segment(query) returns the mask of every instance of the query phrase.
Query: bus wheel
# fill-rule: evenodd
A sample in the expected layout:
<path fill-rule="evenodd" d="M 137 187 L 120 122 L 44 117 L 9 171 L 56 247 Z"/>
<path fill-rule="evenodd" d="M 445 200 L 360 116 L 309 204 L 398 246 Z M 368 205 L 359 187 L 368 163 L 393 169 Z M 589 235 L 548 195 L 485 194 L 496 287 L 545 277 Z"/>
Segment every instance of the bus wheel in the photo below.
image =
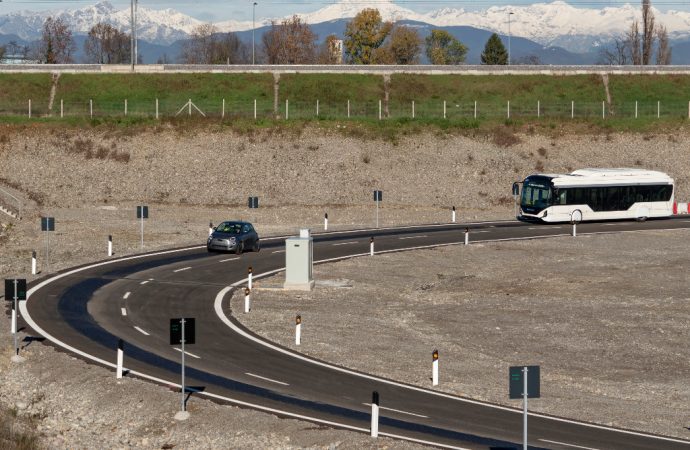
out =
<path fill-rule="evenodd" d="M 574 210 L 571 214 L 571 223 L 577 224 L 581 222 L 582 220 L 582 214 L 580 210 Z"/>
<path fill-rule="evenodd" d="M 647 219 L 648 218 L 643 216 L 641 217 L 637 217 L 636 220 L 638 222 L 645 222 Z"/>

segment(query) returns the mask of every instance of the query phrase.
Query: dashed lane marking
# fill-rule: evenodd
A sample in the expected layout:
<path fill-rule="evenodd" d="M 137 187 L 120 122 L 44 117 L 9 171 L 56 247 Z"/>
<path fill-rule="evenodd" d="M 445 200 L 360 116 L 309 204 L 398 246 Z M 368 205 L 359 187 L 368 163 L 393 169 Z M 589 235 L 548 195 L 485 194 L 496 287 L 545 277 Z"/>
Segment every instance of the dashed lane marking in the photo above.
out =
<path fill-rule="evenodd" d="M 245 375 L 246 375 L 260 379 L 270 382 L 286 386 L 289 386 L 289 384 L 287 383 L 268 378 L 254 374 L 246 372 Z"/>
<path fill-rule="evenodd" d="M 357 241 L 351 241 L 349 242 L 337 243 L 331 244 L 334 246 L 350 245 L 360 243 Z"/>
<path fill-rule="evenodd" d="M 174 270 L 173 272 L 175 273 L 188 270 L 192 268 L 191 266 L 187 267 L 186 267 Z"/>
<path fill-rule="evenodd" d="M 596 448 L 582 446 L 555 441 L 543 439 L 537 439 L 540 441 L 553 444 L 561 445 L 563 446 L 575 448 L 587 450 L 600 450 Z"/>
<path fill-rule="evenodd" d="M 143 281 L 139 284 L 144 285 L 150 282 L 150 280 L 145 280 Z"/>
<path fill-rule="evenodd" d="M 237 260 L 241 259 L 239 257 L 235 257 L 235 258 L 224 259 L 219 261 L 219 263 L 231 261 Z"/>
<path fill-rule="evenodd" d="M 201 359 L 201 357 L 186 351 L 184 353 L 187 355 L 197 359 Z M 182 352 L 181 348 L 178 348 L 175 347 L 173 348 L 179 352 Z"/>
<path fill-rule="evenodd" d="M 134 326 L 135 329 L 145 335 L 147 336 L 151 335 L 149 333 L 137 326 Z"/>
<path fill-rule="evenodd" d="M 391 408 L 383 407 L 379 406 L 379 409 L 384 410 L 386 410 L 399 413 L 413 416 L 423 418 L 428 418 L 428 416 L 423 415 L 415 413 L 407 412 L 408 411 L 399 410 Z M 369 403 L 362 403 L 367 406 L 371 406 L 371 404 Z"/>
<path fill-rule="evenodd" d="M 284 250 L 277 250 L 275 251 L 271 252 L 273 253 L 283 253 L 286 251 Z"/>
<path fill-rule="evenodd" d="M 131 292 L 127 292 L 123 295 L 123 299 L 127 299 L 130 296 Z"/>
<path fill-rule="evenodd" d="M 426 235 L 414 235 L 416 236 L 399 237 L 400 240 L 410 239 L 421 238 L 429 237 Z"/>
<path fill-rule="evenodd" d="M 121 308 L 121 312 L 122 316 L 127 316 L 127 313 L 126 308 L 122 307 L 124 308 Z"/>

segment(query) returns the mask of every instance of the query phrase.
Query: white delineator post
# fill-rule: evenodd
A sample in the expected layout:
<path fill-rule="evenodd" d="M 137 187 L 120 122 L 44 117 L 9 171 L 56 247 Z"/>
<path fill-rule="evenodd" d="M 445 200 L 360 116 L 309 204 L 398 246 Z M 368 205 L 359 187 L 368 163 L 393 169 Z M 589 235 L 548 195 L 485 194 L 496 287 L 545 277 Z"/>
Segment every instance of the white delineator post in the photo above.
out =
<path fill-rule="evenodd" d="M 370 256 L 374 256 L 374 239 L 372 236 L 370 239 Z"/>
<path fill-rule="evenodd" d="M 576 229 L 577 224 L 574 221 L 572 224 L 572 236 L 575 237 L 576 237 L 577 234 Z"/>
<path fill-rule="evenodd" d="M 464 245 L 468 245 L 469 243 L 469 228 L 466 228 L 464 234 Z"/>
<path fill-rule="evenodd" d="M 124 343 L 122 339 L 118 340 L 117 361 L 116 378 L 120 380 L 123 376 L 123 357 L 124 353 L 123 351 Z"/>
<path fill-rule="evenodd" d="M 528 450 L 527 435 L 527 424 L 528 392 L 528 367 L 524 367 L 523 370 L 524 375 L 523 378 L 523 450 Z"/>
<path fill-rule="evenodd" d="M 327 231 L 328 229 L 328 213 L 325 213 L 324 218 L 324 231 Z"/>
<path fill-rule="evenodd" d="M 110 258 L 113 254 L 113 248 L 112 239 L 112 235 L 109 235 L 108 238 L 108 249 L 107 254 Z"/>
<path fill-rule="evenodd" d="M 297 315 L 296 318 L 295 340 L 295 344 L 298 346 L 301 345 L 301 315 Z"/>
<path fill-rule="evenodd" d="M 372 396 L 371 409 L 372 407 L 371 416 L 371 427 L 370 429 L 371 433 L 371 437 L 378 437 L 379 413 L 379 395 L 377 391 L 372 392 Z"/>
<path fill-rule="evenodd" d="M 454 205 L 452 208 L 452 223 L 456 223 L 456 209 Z"/>
<path fill-rule="evenodd" d="M 438 350 L 434 350 L 432 354 L 432 385 L 436 387 L 439 383 L 439 355 Z"/>
<path fill-rule="evenodd" d="M 32 256 L 31 267 L 32 275 L 36 275 L 37 271 L 37 263 L 36 252 L 34 249 L 32 252 Z"/>
<path fill-rule="evenodd" d="M 253 283 L 252 285 L 253 277 L 253 269 L 250 265 L 248 268 L 248 282 L 247 286 L 250 291 L 253 289 Z"/>
<path fill-rule="evenodd" d="M 211 222 L 209 222 L 209 237 L 213 232 L 213 223 Z"/>
<path fill-rule="evenodd" d="M 250 292 L 251 292 L 249 288 L 245 288 L 244 293 L 245 293 L 244 304 L 244 311 L 245 313 L 249 313 L 251 309 L 251 297 Z"/>

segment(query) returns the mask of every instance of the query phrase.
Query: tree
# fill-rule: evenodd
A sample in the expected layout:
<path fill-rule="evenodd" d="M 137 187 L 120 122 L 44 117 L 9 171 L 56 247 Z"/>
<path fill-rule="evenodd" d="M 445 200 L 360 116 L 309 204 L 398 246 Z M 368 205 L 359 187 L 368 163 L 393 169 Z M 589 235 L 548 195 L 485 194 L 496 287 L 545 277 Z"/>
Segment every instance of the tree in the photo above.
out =
<path fill-rule="evenodd" d="M 304 22 L 299 16 L 295 15 L 292 18 L 286 19 L 279 24 L 274 21 L 271 24 L 271 29 L 263 34 L 262 41 L 265 53 L 269 64 L 313 64 L 317 59 L 317 50 L 316 43 L 317 35 L 313 33 L 310 26 Z"/>
<path fill-rule="evenodd" d="M 643 33 L 641 58 L 641 62 L 644 66 L 650 64 L 655 38 L 655 18 L 653 13 L 651 10 L 651 0 L 642 0 L 642 19 Z"/>
<path fill-rule="evenodd" d="M 368 8 L 359 12 L 351 21 L 347 23 L 345 33 L 345 47 L 349 62 L 356 64 L 371 64 L 375 62 L 374 59 L 375 51 L 381 47 L 393 27 L 392 22 L 383 22 L 380 14 L 377 9 L 369 9 Z"/>
<path fill-rule="evenodd" d="M 84 50 L 86 54 L 88 62 L 100 64 L 120 64 L 130 62 L 130 36 L 127 34 L 118 30 L 109 24 L 103 23 L 99 23 L 91 28 L 84 44 Z"/>
<path fill-rule="evenodd" d="M 525 55 L 518 58 L 514 61 L 514 64 L 519 65 L 541 65 L 542 63 L 540 59 L 537 55 L 531 54 L 529 55 Z"/>
<path fill-rule="evenodd" d="M 667 31 L 665 26 L 661 25 L 657 28 L 657 39 L 658 45 L 656 55 L 656 65 L 667 65 L 671 64 L 671 48 L 669 44 L 669 40 Z"/>
<path fill-rule="evenodd" d="M 421 50 L 422 41 L 416 29 L 406 26 L 395 26 L 390 34 L 389 43 L 386 48 L 394 64 L 405 65 L 418 64 Z"/>
<path fill-rule="evenodd" d="M 507 65 L 508 57 L 507 52 L 501 40 L 497 34 L 493 33 L 488 40 L 481 55 L 481 63 L 487 65 Z"/>
<path fill-rule="evenodd" d="M 195 27 L 192 31 L 190 39 L 183 44 L 180 58 L 183 63 L 188 64 L 235 64 L 246 61 L 246 45 L 233 33 L 219 33 L 217 28 L 211 24 L 202 24 Z"/>
<path fill-rule="evenodd" d="M 72 55 L 76 48 L 71 31 L 66 23 L 60 18 L 55 19 L 48 17 L 44 23 L 42 33 L 42 37 L 38 45 L 39 56 L 41 61 L 48 64 L 60 64 L 73 62 Z"/>
<path fill-rule="evenodd" d="M 445 30 L 434 29 L 426 39 L 426 54 L 430 63 L 436 65 L 455 65 L 463 63 L 468 50 L 467 47 Z"/>

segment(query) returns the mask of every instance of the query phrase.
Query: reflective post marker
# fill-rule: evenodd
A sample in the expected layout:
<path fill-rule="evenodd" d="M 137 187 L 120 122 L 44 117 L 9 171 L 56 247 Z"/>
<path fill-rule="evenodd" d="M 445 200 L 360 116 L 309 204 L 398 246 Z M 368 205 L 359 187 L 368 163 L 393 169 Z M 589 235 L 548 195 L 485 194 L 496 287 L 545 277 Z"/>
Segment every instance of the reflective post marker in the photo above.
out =
<path fill-rule="evenodd" d="M 209 224 L 209 237 L 213 232 L 213 225 L 211 221 Z"/>
<path fill-rule="evenodd" d="M 109 235 L 108 238 L 108 251 L 107 253 L 110 258 L 113 254 L 112 239 L 112 235 Z"/>
<path fill-rule="evenodd" d="M 118 343 L 117 358 L 117 362 L 116 377 L 117 379 L 121 379 L 123 375 L 123 349 L 124 343 L 122 339 L 119 339 Z"/>
<path fill-rule="evenodd" d="M 328 229 L 328 213 L 325 213 L 324 218 L 324 231 L 327 231 Z"/>
<path fill-rule="evenodd" d="M 249 288 L 245 288 L 244 293 L 245 293 L 244 304 L 244 311 L 245 313 L 249 313 L 251 309 L 251 299 L 250 292 L 251 292 Z"/>
<path fill-rule="evenodd" d="M 577 224 L 574 222 L 573 221 L 572 228 L 572 236 L 575 237 L 576 237 L 577 234 L 576 229 Z"/>
<path fill-rule="evenodd" d="M 252 288 L 253 270 L 251 266 L 249 266 L 248 269 L 248 289 L 251 290 Z"/>
<path fill-rule="evenodd" d="M 185 412 L 186 408 L 185 407 L 185 348 L 185 318 L 181 318 L 181 372 L 181 412 Z"/>
<path fill-rule="evenodd" d="M 439 355 L 438 350 L 434 350 L 432 354 L 432 384 L 433 386 L 437 386 L 439 382 Z"/>
<path fill-rule="evenodd" d="M 468 245 L 469 243 L 469 228 L 466 228 L 464 234 L 464 245 Z"/>
<path fill-rule="evenodd" d="M 34 249 L 32 252 L 32 258 L 31 265 L 32 275 L 36 275 L 37 271 L 37 263 L 36 252 Z"/>
<path fill-rule="evenodd" d="M 370 239 L 370 256 L 374 256 L 374 239 L 372 236 Z"/>
<path fill-rule="evenodd" d="M 296 324 L 295 339 L 295 343 L 298 347 L 301 343 L 301 315 L 297 315 L 296 318 Z"/>
<path fill-rule="evenodd" d="M 18 291 L 18 279 L 13 279 L 14 288 L 12 317 L 11 331 L 13 335 L 14 345 L 14 355 L 18 355 L 19 351 L 18 352 L 17 337 L 17 313 Z"/>
<path fill-rule="evenodd" d="M 454 205 L 452 208 L 452 223 L 456 223 L 456 209 Z"/>
<path fill-rule="evenodd" d="M 528 414 L 527 416 L 528 400 L 528 367 L 524 367 L 523 370 L 524 375 L 523 378 L 523 450 L 528 450 L 527 437 L 527 422 Z"/>
<path fill-rule="evenodd" d="M 371 437 L 378 437 L 379 413 L 379 395 L 377 391 L 373 391 L 372 396 L 371 409 L 372 407 L 371 416 Z"/>

